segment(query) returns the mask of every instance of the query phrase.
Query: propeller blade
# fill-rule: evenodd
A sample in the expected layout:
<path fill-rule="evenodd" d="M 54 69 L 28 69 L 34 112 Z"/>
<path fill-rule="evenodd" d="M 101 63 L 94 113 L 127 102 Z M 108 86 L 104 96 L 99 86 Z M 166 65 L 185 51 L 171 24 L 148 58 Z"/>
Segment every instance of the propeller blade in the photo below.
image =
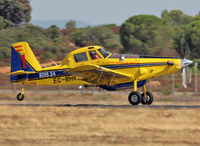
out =
<path fill-rule="evenodd" d="M 187 89 L 186 76 L 186 69 L 187 68 L 183 67 L 182 74 L 182 83 L 185 89 L 186 87 Z"/>
<path fill-rule="evenodd" d="M 192 74 L 191 70 L 189 66 L 186 66 L 186 72 L 189 84 L 190 82 L 191 84 L 192 78 Z"/>

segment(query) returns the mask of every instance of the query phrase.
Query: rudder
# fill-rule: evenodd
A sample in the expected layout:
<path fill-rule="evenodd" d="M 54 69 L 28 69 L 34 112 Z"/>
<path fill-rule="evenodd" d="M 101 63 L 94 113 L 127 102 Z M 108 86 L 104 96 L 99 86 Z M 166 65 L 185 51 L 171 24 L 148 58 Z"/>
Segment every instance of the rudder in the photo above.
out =
<path fill-rule="evenodd" d="M 13 46 L 11 48 L 11 81 L 17 81 L 21 79 L 25 79 L 28 74 L 36 72 L 41 70 L 41 67 L 36 58 L 27 42 L 20 42 L 13 44 Z M 23 76 L 25 77 L 22 77 Z"/>

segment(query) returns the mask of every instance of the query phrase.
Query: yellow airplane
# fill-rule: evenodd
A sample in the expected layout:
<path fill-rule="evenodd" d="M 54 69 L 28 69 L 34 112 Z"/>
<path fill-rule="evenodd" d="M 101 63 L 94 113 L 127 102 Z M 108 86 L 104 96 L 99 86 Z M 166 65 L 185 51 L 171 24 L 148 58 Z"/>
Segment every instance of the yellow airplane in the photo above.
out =
<path fill-rule="evenodd" d="M 156 56 L 134 55 L 112 54 L 104 49 L 106 48 L 98 46 L 89 46 L 78 49 L 71 52 L 65 57 L 60 65 L 50 67 L 42 68 L 41 67 L 33 53 L 27 42 L 19 42 L 14 44 L 13 43 L 11 54 L 11 68 L 10 79 L 12 83 L 18 83 L 24 85 L 69 85 L 67 84 L 76 85 L 83 85 L 87 86 L 94 85 L 98 86 L 106 90 L 113 91 L 120 89 L 129 88 L 133 88 L 133 92 L 130 93 L 128 97 L 129 102 L 133 105 L 136 105 L 140 103 L 150 105 L 153 101 L 153 97 L 152 92 L 146 91 L 145 84 L 147 79 L 169 74 L 174 73 L 179 71 L 186 66 L 193 62 L 185 58 L 181 59 L 173 57 L 160 57 Z M 21 102 L 24 98 L 24 90 L 22 87 L 22 92 L 17 95 L 17 99 Z M 141 95 L 137 90 L 138 87 L 143 87 L 143 92 Z"/>

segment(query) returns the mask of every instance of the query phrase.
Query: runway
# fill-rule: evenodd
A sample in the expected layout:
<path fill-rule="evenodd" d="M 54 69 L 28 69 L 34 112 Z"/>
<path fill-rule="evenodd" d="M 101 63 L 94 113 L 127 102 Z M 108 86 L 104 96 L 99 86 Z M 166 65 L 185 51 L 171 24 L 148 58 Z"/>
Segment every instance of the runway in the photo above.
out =
<path fill-rule="evenodd" d="M 85 108 L 116 108 L 127 109 L 142 108 L 159 109 L 163 108 L 166 109 L 178 109 L 182 108 L 191 109 L 200 109 L 200 105 L 119 105 L 103 104 L 37 104 L 39 103 L 33 104 L 35 103 L 31 104 L 23 103 L 22 104 L 18 103 L 10 103 L 8 104 L 0 103 L 0 105 L 15 106 L 33 106 L 31 107 L 36 106 L 51 106 L 64 107 L 68 107 Z"/>

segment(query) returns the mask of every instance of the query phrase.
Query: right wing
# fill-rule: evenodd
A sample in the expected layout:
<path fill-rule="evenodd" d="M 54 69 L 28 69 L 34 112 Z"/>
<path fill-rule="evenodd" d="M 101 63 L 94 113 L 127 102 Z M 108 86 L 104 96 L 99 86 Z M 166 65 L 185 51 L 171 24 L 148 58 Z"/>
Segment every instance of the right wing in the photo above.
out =
<path fill-rule="evenodd" d="M 84 66 L 79 66 L 65 71 L 68 73 L 73 74 L 77 76 L 82 78 L 82 80 L 86 81 L 93 84 L 100 85 L 109 85 L 109 86 L 122 82 L 124 82 L 132 80 L 132 76 L 128 74 L 127 74 L 117 71 L 109 69 L 96 65 L 82 65 Z"/>

